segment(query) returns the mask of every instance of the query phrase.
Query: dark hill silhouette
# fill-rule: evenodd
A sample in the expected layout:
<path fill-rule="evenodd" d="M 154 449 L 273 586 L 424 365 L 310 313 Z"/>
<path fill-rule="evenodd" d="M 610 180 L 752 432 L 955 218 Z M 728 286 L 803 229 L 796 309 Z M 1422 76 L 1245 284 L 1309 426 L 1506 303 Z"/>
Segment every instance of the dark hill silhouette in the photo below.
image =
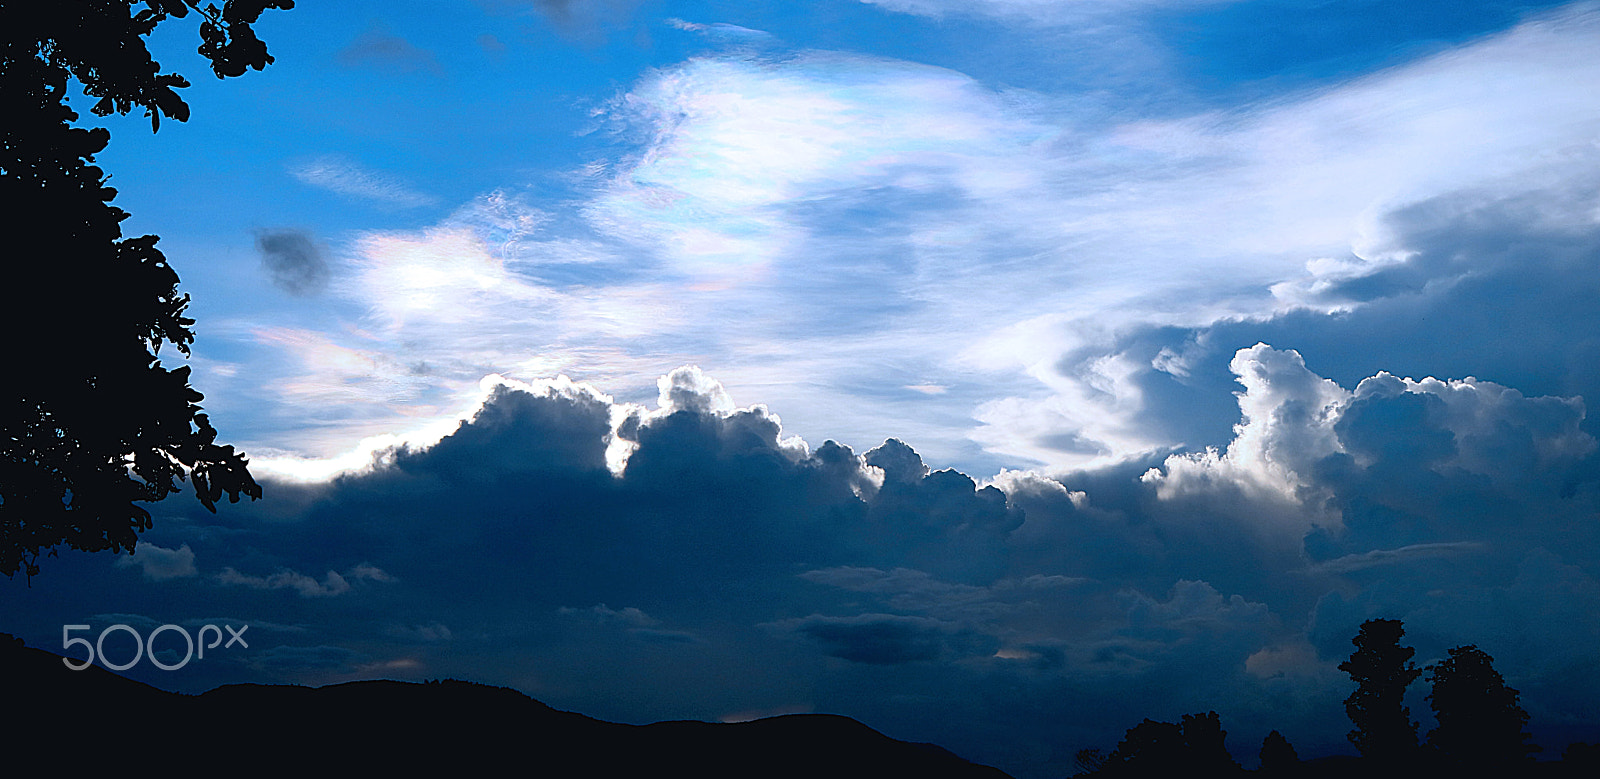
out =
<path fill-rule="evenodd" d="M 194 697 L 166 692 L 95 667 L 75 672 L 64 668 L 61 657 L 0 635 L 0 683 L 7 692 L 4 740 L 9 745 L 7 767 L 71 767 L 71 773 L 145 765 L 205 772 L 227 766 L 231 774 L 329 775 L 354 771 L 484 773 L 558 777 L 625 777 L 667 775 L 706 777 L 933 777 L 1007 779 L 1000 770 L 973 764 L 939 747 L 893 740 L 850 718 L 820 714 L 787 715 L 743 723 L 665 722 L 641 726 L 612 723 L 554 709 L 511 689 L 458 681 L 429 682 L 361 681 L 315 688 L 248 684 L 223 686 Z"/>

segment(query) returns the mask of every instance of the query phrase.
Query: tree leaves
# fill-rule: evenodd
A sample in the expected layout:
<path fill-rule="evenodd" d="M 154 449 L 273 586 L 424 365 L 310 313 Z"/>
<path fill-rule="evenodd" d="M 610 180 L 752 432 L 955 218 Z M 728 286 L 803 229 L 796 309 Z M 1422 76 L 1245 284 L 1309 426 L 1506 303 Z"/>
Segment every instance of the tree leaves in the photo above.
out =
<path fill-rule="evenodd" d="M 1428 697 L 1439 724 L 1429 735 L 1428 742 L 1446 757 L 1476 767 L 1504 768 L 1527 759 L 1538 747 L 1526 743 L 1530 735 L 1524 730 L 1530 717 L 1518 702 L 1519 692 L 1506 685 L 1504 679 L 1492 666 L 1493 658 L 1473 644 L 1449 649 L 1449 657 L 1428 667 L 1432 689 Z"/>
<path fill-rule="evenodd" d="M 1405 629 L 1399 620 L 1373 619 L 1363 623 L 1358 634 L 1351 642 L 1358 648 L 1339 668 L 1349 674 L 1359 687 L 1345 701 L 1347 714 L 1356 726 L 1347 736 L 1365 757 L 1402 762 L 1416 747 L 1416 724 L 1409 719 L 1409 710 L 1403 703 L 1405 689 L 1421 672 L 1410 662 L 1416 650 L 1398 645 Z"/>
<path fill-rule="evenodd" d="M 6 117 L 0 149 L 0 196 L 8 254 L 8 283 L 0 287 L 0 331 L 22 346 L 0 382 L 0 573 L 36 575 L 38 554 L 62 545 L 86 551 L 131 550 L 152 519 L 139 502 L 162 500 L 192 474 L 197 496 L 210 511 L 225 493 L 231 501 L 262 495 L 241 452 L 215 443 L 217 432 L 199 406 L 202 396 L 189 385 L 190 368 L 167 369 L 156 356 L 165 343 L 188 355 L 194 320 L 183 315 L 190 301 L 152 236 L 123 237 L 120 224 L 129 214 L 113 205 L 105 171 L 91 163 L 111 138 L 106 130 L 74 128 L 78 115 L 66 104 L 68 80 L 78 80 L 98 116 L 143 108 L 157 130 L 162 116 L 185 122 L 191 111 L 176 91 L 190 85 L 182 75 L 160 72 L 143 39 L 162 23 L 197 10 L 204 19 L 201 46 L 220 78 L 262 68 L 273 60 L 250 27 L 266 8 L 292 9 L 290 0 L 227 0 L 220 9 L 194 0 L 57 0 L 41 3 L 0 3 L 0 114 Z"/>

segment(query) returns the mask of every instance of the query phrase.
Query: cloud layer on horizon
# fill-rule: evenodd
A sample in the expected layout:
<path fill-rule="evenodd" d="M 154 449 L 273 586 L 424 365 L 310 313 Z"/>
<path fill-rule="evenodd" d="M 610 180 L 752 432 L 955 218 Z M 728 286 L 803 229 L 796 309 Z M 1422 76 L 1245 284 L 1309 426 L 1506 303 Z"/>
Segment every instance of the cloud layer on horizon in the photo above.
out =
<path fill-rule="evenodd" d="M 1228 447 L 1059 476 L 1008 470 L 986 485 L 954 470 L 930 470 L 910 446 L 893 439 L 861 455 L 830 441 L 814 447 L 785 434 L 778 418 L 764 407 L 738 408 L 721 384 L 690 367 L 661 378 L 655 408 L 623 403 L 576 382 L 494 382 L 475 415 L 433 446 L 385 449 L 367 470 L 320 484 L 267 483 L 271 499 L 210 515 L 170 501 L 130 563 L 76 554 L 52 562 L 48 592 L 14 588 L 7 598 L 8 625 L 90 607 L 176 623 L 202 612 L 265 627 L 257 652 L 210 660 L 180 683 L 202 687 L 225 681 L 327 682 L 379 673 L 408 679 L 453 675 L 515 686 L 556 706 L 629 721 L 803 709 L 845 712 L 897 736 L 931 740 L 1029 777 L 1067 768 L 1073 749 L 1108 745 L 1137 720 L 1216 708 L 1242 754 L 1271 727 L 1313 752 L 1340 746 L 1347 680 L 1334 668 L 1364 618 L 1402 618 L 1423 662 L 1465 642 L 1484 647 L 1523 697 L 1541 734 L 1600 729 L 1585 701 L 1600 696 L 1600 678 L 1584 665 L 1600 648 L 1589 614 L 1600 607 L 1600 482 L 1580 400 L 1531 396 L 1483 380 L 1411 380 L 1378 373 L 1349 390 L 1309 372 L 1299 354 L 1259 344 L 1234 355 L 1242 419 Z M 119 576 L 151 580 L 104 605 Z M 47 642 L 56 626 L 39 624 L 28 639 Z"/>

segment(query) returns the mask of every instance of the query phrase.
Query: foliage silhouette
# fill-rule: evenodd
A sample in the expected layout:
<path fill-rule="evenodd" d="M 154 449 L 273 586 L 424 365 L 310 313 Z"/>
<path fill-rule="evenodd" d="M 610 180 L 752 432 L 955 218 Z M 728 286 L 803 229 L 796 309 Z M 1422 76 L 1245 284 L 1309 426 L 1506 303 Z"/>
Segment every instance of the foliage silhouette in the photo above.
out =
<path fill-rule="evenodd" d="M 1259 753 L 1261 772 L 1281 775 L 1295 772 L 1300 766 L 1300 758 L 1292 745 L 1278 730 L 1271 730 L 1263 740 L 1263 744 Z"/>
<path fill-rule="evenodd" d="M 1593 777 L 1600 774 L 1600 744 L 1591 744 L 1584 742 L 1573 742 L 1563 751 L 1562 762 L 1568 769 L 1570 775 L 1575 776 Z"/>
<path fill-rule="evenodd" d="M 1220 717 L 1214 710 L 1203 714 L 1182 715 L 1182 727 L 1185 744 L 1195 766 L 1213 772 L 1223 772 L 1240 768 L 1225 747 L 1226 731 L 1221 728 Z"/>
<path fill-rule="evenodd" d="M 157 130 L 163 116 L 184 122 L 190 109 L 174 90 L 190 85 L 181 75 L 160 72 L 144 41 L 160 24 L 198 12 L 201 53 L 220 79 L 273 62 L 251 27 L 266 9 L 292 9 L 293 0 L 226 0 L 221 8 L 195 0 L 51 0 L 50 2 L 0 2 L 0 111 L 6 117 L 0 153 L 0 201 L 12 258 L 0 304 L 0 325 L 10 337 L 39 345 L 7 369 L 0 406 L 0 574 L 38 574 L 37 556 L 62 544 L 85 551 L 131 550 L 152 519 L 135 501 L 157 501 L 178 490 L 177 482 L 192 475 L 197 498 L 210 510 L 224 493 L 233 501 L 261 496 L 243 455 L 215 442 L 217 433 L 197 403 L 203 397 L 189 386 L 189 367 L 168 369 L 157 360 L 164 342 L 187 356 L 194 334 L 184 313 L 190 298 L 177 292 L 178 277 L 156 246 L 157 236 L 123 237 L 119 224 L 129 215 L 109 203 L 117 194 L 93 159 L 110 141 L 107 130 L 74 128 L 79 115 L 67 105 L 69 78 L 78 80 L 99 116 L 142 108 Z"/>
<path fill-rule="evenodd" d="M 1527 743 L 1531 735 L 1524 731 L 1530 715 L 1518 704 L 1519 691 L 1507 686 L 1502 677 L 1492 666 L 1492 657 L 1472 644 L 1450 649 L 1448 658 L 1427 666 L 1432 689 L 1428 697 L 1439 724 L 1429 735 L 1428 743 L 1447 759 L 1477 768 L 1502 769 L 1527 761 L 1538 747 Z"/>
<path fill-rule="evenodd" d="M 1087 748 L 1076 751 L 1074 761 L 1080 775 L 1094 774 L 1104 766 L 1107 757 L 1100 749 Z"/>
<path fill-rule="evenodd" d="M 1472 644 L 1449 650 L 1449 657 L 1426 667 L 1433 690 L 1428 698 L 1440 724 L 1428 737 L 1428 749 L 1418 746 L 1416 729 L 1403 702 L 1404 690 L 1422 673 L 1411 661 L 1415 650 L 1398 645 L 1405 632 L 1401 621 L 1377 619 L 1366 621 L 1352 641 L 1357 650 L 1340 667 L 1356 681 L 1359 689 L 1346 700 L 1346 711 L 1357 727 L 1348 737 L 1362 751 L 1362 758 L 1334 754 L 1303 761 L 1288 740 L 1276 729 L 1266 734 L 1259 753 L 1261 775 L 1311 778 L 1352 776 L 1403 777 L 1437 774 L 1480 774 L 1490 776 L 1596 776 L 1600 763 L 1600 746 L 1572 743 L 1559 762 L 1535 763 L 1530 754 L 1541 750 L 1524 730 L 1530 717 L 1518 704 L 1518 695 L 1492 667 L 1492 657 Z M 1181 774 L 1209 776 L 1237 775 L 1245 772 L 1227 751 L 1217 712 L 1183 716 L 1181 724 L 1145 720 L 1129 730 L 1111 753 L 1085 748 L 1076 753 L 1077 776 L 1132 777 L 1164 777 Z"/>
<path fill-rule="evenodd" d="M 1122 775 L 1154 773 L 1165 773 L 1181 769 L 1187 763 L 1188 751 L 1184 742 L 1181 725 L 1146 719 L 1127 731 L 1123 739 L 1108 757 L 1102 770 L 1109 775 Z"/>
<path fill-rule="evenodd" d="M 1240 772 L 1240 767 L 1226 750 L 1225 743 L 1226 731 L 1222 730 L 1219 717 L 1215 711 L 1202 714 L 1184 715 L 1180 724 L 1145 720 L 1127 731 L 1123 740 L 1096 767 L 1089 758 L 1099 757 L 1092 749 L 1079 752 L 1078 765 L 1092 775 L 1125 777 L 1168 776 L 1180 772 L 1214 776 Z"/>
<path fill-rule="evenodd" d="M 1415 650 L 1398 644 L 1405 631 L 1400 620 L 1375 619 L 1364 622 L 1352 642 L 1357 648 L 1346 662 L 1340 664 L 1339 669 L 1348 673 L 1359 687 L 1344 701 L 1347 714 L 1356 727 L 1347 735 L 1364 757 L 1392 765 L 1402 764 L 1414 757 L 1417 745 L 1416 724 L 1410 720 L 1409 710 L 1403 703 L 1405 690 L 1422 672 L 1410 662 Z"/>

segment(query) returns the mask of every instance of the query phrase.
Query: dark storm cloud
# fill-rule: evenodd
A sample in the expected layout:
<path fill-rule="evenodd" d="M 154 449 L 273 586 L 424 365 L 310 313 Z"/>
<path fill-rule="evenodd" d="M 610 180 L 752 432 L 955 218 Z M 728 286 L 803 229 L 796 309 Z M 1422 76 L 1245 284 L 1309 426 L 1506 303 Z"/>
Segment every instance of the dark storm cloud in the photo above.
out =
<path fill-rule="evenodd" d="M 1190 446 L 1226 442 L 1228 417 L 1216 410 L 1233 378 L 1226 366 L 1234 351 L 1260 341 L 1297 349 L 1316 371 L 1349 387 L 1381 370 L 1408 376 L 1479 377 L 1512 386 L 1529 395 L 1600 396 L 1600 339 L 1600 309 L 1592 304 L 1600 295 L 1600 227 L 1591 216 L 1600 205 L 1600 193 L 1591 182 L 1578 182 L 1514 195 L 1477 191 L 1433 198 L 1396 211 L 1385 218 L 1386 252 L 1405 258 L 1325 280 L 1306 301 L 1321 306 L 1348 306 L 1350 310 L 1327 314 L 1300 308 L 1272 318 L 1223 321 L 1203 329 L 1154 328 L 1126 334 L 1114 348 L 1153 368 L 1135 378 L 1150 403 L 1151 425 L 1169 428 Z"/>
<path fill-rule="evenodd" d="M 546 471 L 599 472 L 606 468 L 605 451 L 610 431 L 610 405 L 595 396 L 583 394 L 538 396 L 499 384 L 493 390 L 469 425 L 463 422 L 454 433 L 424 450 L 403 449 L 396 453 L 394 466 L 401 471 L 437 474 L 461 483 L 492 480 L 509 474 Z"/>
<path fill-rule="evenodd" d="M 887 482 L 902 484 L 914 483 L 927 475 L 930 470 L 919 455 L 909 446 L 897 439 L 891 438 L 865 455 L 867 463 L 883 470 Z"/>
<path fill-rule="evenodd" d="M 329 682 L 380 672 L 400 679 L 458 676 L 518 687 L 559 707 L 633 721 L 791 708 L 841 711 L 1032 777 L 1063 773 L 1078 747 L 1108 747 L 1139 719 L 1220 710 L 1242 755 L 1270 728 L 1312 751 L 1341 748 L 1347 680 L 1335 669 L 1362 619 L 1403 617 L 1423 659 L 1463 643 L 1479 643 L 1523 689 L 1534 716 L 1600 725 L 1573 704 L 1600 695 L 1600 677 L 1570 671 L 1600 649 L 1582 614 L 1600 606 L 1598 499 L 1583 405 L 1574 399 L 1530 397 L 1491 382 L 1408 382 L 1383 373 L 1345 388 L 1325 381 L 1293 353 L 1259 344 L 1231 355 L 1237 431 L 1224 449 L 1052 477 L 1008 471 L 986 486 L 957 471 L 930 469 L 909 445 L 893 439 L 862 454 L 834 441 L 812 448 L 790 441 L 764 408 L 736 409 L 718 384 L 692 368 L 664 378 L 661 409 L 625 406 L 574 383 L 495 386 L 478 413 L 436 444 L 382 452 L 371 470 L 315 485 L 268 482 L 269 499 L 210 514 L 174 502 L 149 536 L 158 573 L 193 565 L 198 575 L 148 580 L 144 568 L 67 554 L 48 609 L 28 589 L 8 594 L 9 615 L 30 614 L 29 641 L 58 641 L 62 614 L 139 613 L 170 622 L 221 612 L 247 623 L 303 626 L 304 631 L 198 668 L 182 685 L 251 680 Z M 616 447 L 633 447 L 620 473 L 607 464 Z M 127 593 L 119 606 L 101 602 L 110 591 Z"/>
<path fill-rule="evenodd" d="M 262 266 L 274 286 L 291 295 L 306 296 L 321 292 L 326 286 L 329 275 L 329 266 L 319 246 L 310 234 L 297 230 L 281 229 L 261 232 L 256 238 L 256 246 L 262 257 Z"/>
<path fill-rule="evenodd" d="M 1283 312 L 1271 317 L 1229 317 L 1204 327 L 1141 327 L 1119 333 L 1109 344 L 1064 355 L 1052 369 L 1062 377 L 1075 377 L 1097 362 L 1113 356 L 1130 369 L 1122 379 L 1143 405 L 1134 427 L 1148 440 L 1170 442 L 1186 450 L 1225 445 L 1232 438 L 1234 377 L 1227 364 L 1237 350 L 1261 342 L 1298 350 L 1314 371 L 1349 388 L 1383 370 L 1401 376 L 1455 378 L 1474 376 L 1516 388 L 1529 396 L 1600 396 L 1600 309 L 1592 304 L 1600 295 L 1600 227 L 1592 217 L 1600 208 L 1600 188 L 1575 176 L 1523 191 L 1470 190 L 1416 202 L 1386 214 L 1372 231 L 1383 236 L 1367 260 L 1349 255 L 1338 269 L 1278 284 Z M 1582 157 L 1573 170 L 1584 170 L 1595 160 L 1593 150 L 1573 150 Z M 1040 442 L 1069 450 L 1077 447 L 1069 436 Z"/>

